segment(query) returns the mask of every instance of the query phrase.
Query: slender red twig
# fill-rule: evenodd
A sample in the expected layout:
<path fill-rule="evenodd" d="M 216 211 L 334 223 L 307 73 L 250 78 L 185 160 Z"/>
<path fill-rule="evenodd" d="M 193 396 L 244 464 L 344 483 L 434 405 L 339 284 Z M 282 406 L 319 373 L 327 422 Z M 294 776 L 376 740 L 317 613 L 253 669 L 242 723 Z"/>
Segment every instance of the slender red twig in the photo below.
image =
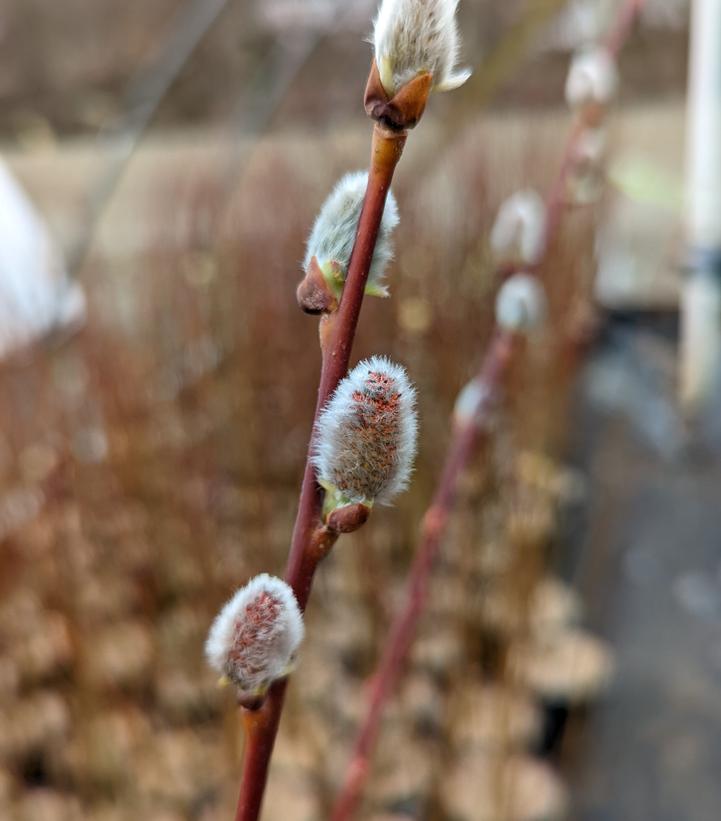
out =
<path fill-rule="evenodd" d="M 616 19 L 615 24 L 607 35 L 604 45 L 613 57 L 617 57 L 630 35 L 633 26 L 641 9 L 644 4 L 645 0 L 628 0 L 622 7 Z"/>
<path fill-rule="evenodd" d="M 566 202 L 566 194 L 568 177 L 573 168 L 579 145 L 587 126 L 582 114 L 575 119 L 565 143 L 557 176 L 549 191 L 546 203 L 546 249 L 558 230 Z M 614 24 L 604 41 L 604 48 L 616 59 L 620 51 L 630 34 L 637 16 L 645 0 L 628 0 L 621 8 Z"/>
<path fill-rule="evenodd" d="M 405 132 L 390 131 L 378 123 L 374 127 L 368 183 L 359 221 L 355 243 L 349 262 L 346 282 L 337 312 L 322 319 L 325 339 L 320 380 L 313 426 L 326 402 L 347 371 L 370 266 L 389 188 L 406 139 Z M 235 819 L 239 821 L 255 821 L 259 818 L 268 775 L 268 770 L 284 702 L 287 680 L 283 679 L 273 685 L 260 708 L 252 712 L 245 709 L 246 741 L 240 790 Z M 311 459 L 312 440 L 311 436 L 298 509 L 285 576 L 287 582 L 293 589 L 301 609 L 305 611 L 317 565 L 335 541 L 335 537 L 328 537 L 321 523 L 322 492 L 316 481 Z"/>
<path fill-rule="evenodd" d="M 331 821 L 349 821 L 353 816 L 362 796 L 363 788 L 368 775 L 371 754 L 377 738 L 384 707 L 401 673 L 426 601 L 432 568 L 440 548 L 442 535 L 456 498 L 458 480 L 482 438 L 490 404 L 479 406 L 475 423 L 456 427 L 432 502 L 424 517 L 419 545 L 410 570 L 407 591 L 403 606 L 395 617 L 369 692 L 366 711 L 358 733 L 344 781 L 332 810 Z M 566 142 L 557 174 L 550 188 L 546 201 L 547 215 L 544 242 L 544 256 L 558 231 L 565 203 L 568 178 L 573 168 L 578 142 L 586 126 L 580 116 L 574 122 Z M 477 378 L 480 401 L 496 392 L 513 358 L 513 335 L 496 329 Z M 617 21 L 606 42 L 606 46 L 615 57 L 628 35 L 643 0 L 628 0 L 621 10 Z"/>
<path fill-rule="evenodd" d="M 396 165 L 400 158 L 406 138 L 404 133 L 391 132 L 376 124 L 374 128 L 368 186 L 359 221 L 356 241 L 349 261 L 347 278 L 337 312 L 322 319 L 323 323 L 332 326 L 322 329 L 328 340 L 324 353 L 314 418 L 314 422 L 337 385 L 347 371 L 370 265 L 388 192 Z M 297 517 L 294 528 L 286 571 L 286 581 L 293 587 L 301 608 L 305 610 L 313 575 L 303 571 L 305 547 L 320 518 L 322 493 L 316 482 L 311 460 L 307 458 Z"/>
<path fill-rule="evenodd" d="M 253 785 L 253 789 L 241 790 L 236 811 L 236 821 L 259 816 L 267 777 L 268 763 L 270 759 L 281 711 L 280 706 L 283 700 L 286 683 L 286 679 L 277 683 L 261 708 L 255 711 L 243 709 L 243 721 L 245 730 L 246 744 L 244 752 L 243 784 Z"/>

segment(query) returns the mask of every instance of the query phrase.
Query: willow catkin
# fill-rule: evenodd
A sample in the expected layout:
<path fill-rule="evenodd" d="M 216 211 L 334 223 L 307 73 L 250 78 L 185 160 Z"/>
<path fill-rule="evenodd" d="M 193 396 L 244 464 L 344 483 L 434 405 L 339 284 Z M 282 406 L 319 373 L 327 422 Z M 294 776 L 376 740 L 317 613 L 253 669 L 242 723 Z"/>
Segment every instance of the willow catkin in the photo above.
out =
<path fill-rule="evenodd" d="M 339 296 L 346 278 L 348 265 L 354 244 L 360 215 L 368 182 L 368 174 L 364 171 L 347 173 L 338 182 L 323 204 L 308 238 L 304 267 L 307 272 L 314 258 L 335 294 Z M 379 296 L 387 296 L 387 290 L 383 283 L 385 271 L 393 256 L 391 236 L 399 221 L 397 204 L 390 190 L 387 197 L 375 247 L 369 270 L 366 293 Z"/>
<path fill-rule="evenodd" d="M 268 574 L 262 574 L 252 579 L 229 600 L 217 616 L 210 630 L 205 648 L 206 656 L 211 666 L 246 694 L 259 695 L 264 693 L 273 682 L 287 675 L 292 668 L 295 656 L 304 634 L 303 618 L 292 590 L 283 580 Z"/>
<path fill-rule="evenodd" d="M 402 367 L 383 357 L 375 356 L 358 364 L 339 385 L 318 419 L 313 458 L 320 483 L 336 492 L 347 502 L 387 503 L 408 485 L 416 450 L 417 420 L 415 405 L 415 390 Z"/>
<path fill-rule="evenodd" d="M 432 75 L 433 88 L 437 90 L 451 90 L 463 84 L 472 75 L 470 70 L 456 68 L 460 43 L 457 25 L 455 18 L 458 0 L 382 0 L 374 25 L 373 41 L 376 61 L 384 89 L 391 98 L 404 85 L 425 71 Z"/>

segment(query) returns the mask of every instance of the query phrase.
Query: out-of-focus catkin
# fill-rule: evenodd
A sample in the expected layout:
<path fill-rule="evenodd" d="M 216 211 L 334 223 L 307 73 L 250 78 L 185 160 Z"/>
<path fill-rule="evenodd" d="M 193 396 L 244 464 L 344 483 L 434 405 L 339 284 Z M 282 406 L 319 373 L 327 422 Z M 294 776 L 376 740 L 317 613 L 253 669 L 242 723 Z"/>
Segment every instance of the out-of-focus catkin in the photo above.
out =
<path fill-rule="evenodd" d="M 573 57 L 567 77 L 565 88 L 565 95 L 567 103 L 571 109 L 579 109 L 589 105 L 597 105 L 606 106 L 613 100 L 618 84 L 618 74 L 614 57 L 604 47 L 593 47 L 579 52 Z"/>
<path fill-rule="evenodd" d="M 539 194 L 534 189 L 524 189 L 515 192 L 504 201 L 500 207 L 490 235 L 490 245 L 496 257 L 505 262 L 519 262 L 530 265 L 537 263 L 544 251 L 546 224 L 546 206 Z"/>
<path fill-rule="evenodd" d="M 497 324 L 506 330 L 518 333 L 529 333 L 540 327 L 545 321 L 547 313 L 547 303 L 544 288 L 536 277 L 525 273 L 517 273 L 506 280 L 499 291 L 496 301 L 495 311 Z"/>

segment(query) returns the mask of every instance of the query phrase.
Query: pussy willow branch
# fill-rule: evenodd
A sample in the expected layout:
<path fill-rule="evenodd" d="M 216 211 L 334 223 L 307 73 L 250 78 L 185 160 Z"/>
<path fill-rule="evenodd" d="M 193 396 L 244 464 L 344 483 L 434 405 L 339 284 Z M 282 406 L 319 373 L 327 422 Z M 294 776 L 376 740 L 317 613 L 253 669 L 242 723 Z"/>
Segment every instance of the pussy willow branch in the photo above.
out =
<path fill-rule="evenodd" d="M 614 25 L 608 34 L 604 44 L 606 48 L 613 57 L 617 58 L 620 52 L 630 35 L 634 23 L 644 4 L 645 0 L 626 0 L 619 12 Z"/>
<path fill-rule="evenodd" d="M 331 821 L 349 821 L 357 809 L 369 771 L 371 754 L 377 738 L 384 707 L 400 676 L 427 598 L 430 577 L 446 524 L 456 498 L 458 480 L 480 441 L 490 405 L 486 404 L 478 408 L 479 413 L 475 425 L 466 424 L 455 428 L 444 466 L 431 504 L 424 518 L 419 545 L 410 570 L 407 592 L 403 606 L 395 617 L 376 672 L 373 677 L 365 714 L 359 730 L 344 781 L 333 808 Z M 560 226 L 569 175 L 573 168 L 578 141 L 586 126 L 580 116 L 573 124 L 564 148 L 559 168 L 546 200 L 547 217 L 543 247 L 545 256 Z M 503 376 L 511 364 L 514 352 L 513 336 L 496 329 L 479 374 L 476 378 L 482 403 L 486 396 L 497 391 Z M 616 57 L 644 0 L 628 0 L 621 9 L 617 21 L 606 42 L 606 47 Z"/>
<path fill-rule="evenodd" d="M 394 132 L 376 123 L 373 134 L 368 184 L 359 220 L 354 247 L 349 261 L 346 281 L 337 312 L 321 320 L 325 323 L 322 365 L 313 428 L 320 412 L 347 371 L 371 262 L 388 192 L 406 139 L 406 132 Z M 249 716 L 249 711 L 243 708 L 246 730 L 246 744 L 240 790 L 235 819 L 239 821 L 255 821 L 259 818 L 274 744 L 283 707 L 287 678 L 273 684 L 262 706 Z M 311 458 L 312 440 L 311 436 L 285 577 L 295 594 L 300 607 L 304 611 L 307 604 L 316 568 L 337 537 L 326 533 L 321 521 L 322 491 L 317 484 Z"/>
<path fill-rule="evenodd" d="M 566 201 L 566 193 L 568 177 L 573 167 L 579 143 L 586 129 L 586 124 L 581 113 L 574 121 L 565 144 L 558 173 L 546 201 L 546 241 L 544 247 L 548 251 L 548 245 L 558 230 Z M 632 29 L 634 23 L 643 5 L 645 0 L 626 0 L 620 9 L 614 24 L 605 38 L 603 45 L 613 58 L 617 58 Z"/>
<path fill-rule="evenodd" d="M 371 261 L 388 193 L 395 168 L 401 156 L 406 137 L 404 133 L 391 132 L 376 123 L 373 132 L 370 167 L 367 190 L 360 216 L 355 244 L 349 261 L 347 278 L 337 312 L 323 318 L 325 340 L 321 372 L 314 418 L 314 426 L 320 412 L 347 371 Z M 305 547 L 320 520 L 322 492 L 317 483 L 310 458 L 312 442 L 311 438 L 304 475 L 298 512 L 295 522 L 286 572 L 286 581 L 293 587 L 302 610 L 306 607 L 314 572 L 307 573 L 303 570 Z"/>
<path fill-rule="evenodd" d="M 358 735 L 343 787 L 333 808 L 331 821 L 341 821 L 352 817 L 361 797 L 364 784 L 367 779 L 371 753 L 379 731 L 383 709 L 402 670 L 406 656 L 414 637 L 417 623 L 426 603 L 430 576 L 447 522 L 455 502 L 459 479 L 482 438 L 486 435 L 488 415 L 492 407 L 492 397 L 496 394 L 512 360 L 514 336 L 508 332 L 496 331 L 476 379 L 479 399 L 475 412 L 455 428 L 452 440 L 432 502 L 423 519 L 420 542 L 411 568 L 404 606 L 395 618 L 372 684 L 366 713 Z"/>

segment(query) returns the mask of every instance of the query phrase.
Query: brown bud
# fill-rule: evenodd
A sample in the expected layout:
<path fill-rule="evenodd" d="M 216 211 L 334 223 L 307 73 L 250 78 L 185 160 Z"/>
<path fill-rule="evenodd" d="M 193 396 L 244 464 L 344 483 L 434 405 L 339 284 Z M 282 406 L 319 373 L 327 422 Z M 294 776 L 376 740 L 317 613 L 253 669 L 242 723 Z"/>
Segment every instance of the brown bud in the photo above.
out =
<path fill-rule="evenodd" d="M 329 530 L 335 533 L 350 533 L 360 528 L 367 520 L 372 509 L 363 503 L 356 503 L 334 509 L 328 516 L 326 525 Z"/>
<path fill-rule="evenodd" d="M 266 694 L 248 693 L 238 690 L 236 693 L 237 702 L 239 706 L 251 712 L 256 712 L 265 704 Z"/>
<path fill-rule="evenodd" d="M 309 264 L 304 278 L 297 287 L 296 296 L 299 307 L 305 312 L 311 314 L 317 314 L 330 313 L 336 310 L 338 306 L 338 300 L 332 292 L 318 264 L 317 260 L 314 256 Z"/>
<path fill-rule="evenodd" d="M 379 71 L 375 60 L 373 60 L 365 92 L 364 103 L 368 116 L 394 131 L 404 131 L 415 126 L 423 114 L 432 85 L 432 75 L 427 72 L 421 73 L 400 88 L 391 99 L 382 84 Z"/>

